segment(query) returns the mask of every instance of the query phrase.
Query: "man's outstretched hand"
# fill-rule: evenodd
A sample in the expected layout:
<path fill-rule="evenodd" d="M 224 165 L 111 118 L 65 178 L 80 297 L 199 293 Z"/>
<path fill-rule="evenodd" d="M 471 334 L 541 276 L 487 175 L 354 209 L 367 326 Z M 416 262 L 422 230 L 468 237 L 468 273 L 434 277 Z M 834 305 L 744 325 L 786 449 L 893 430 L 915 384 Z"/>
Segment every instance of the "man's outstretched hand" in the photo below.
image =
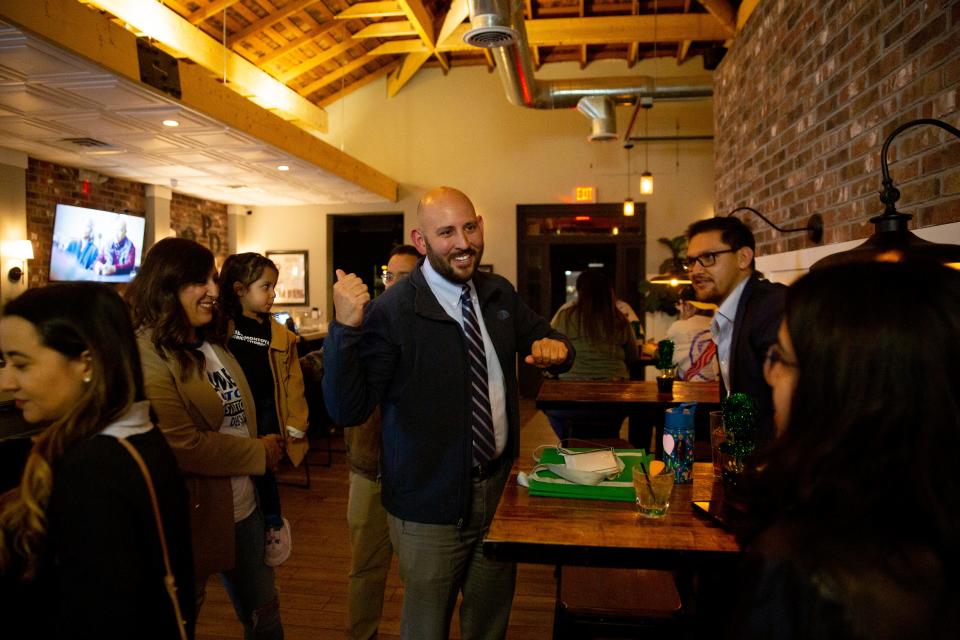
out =
<path fill-rule="evenodd" d="M 346 274 L 342 269 L 336 269 L 337 280 L 333 288 L 333 298 L 335 310 L 335 318 L 339 323 L 347 326 L 358 327 L 362 324 L 364 309 L 371 299 L 367 286 L 356 274 Z"/>
<path fill-rule="evenodd" d="M 542 369 L 565 362 L 568 354 L 568 349 L 564 342 L 548 338 L 544 338 L 534 342 L 531 346 L 531 354 L 525 357 L 524 362 Z"/>

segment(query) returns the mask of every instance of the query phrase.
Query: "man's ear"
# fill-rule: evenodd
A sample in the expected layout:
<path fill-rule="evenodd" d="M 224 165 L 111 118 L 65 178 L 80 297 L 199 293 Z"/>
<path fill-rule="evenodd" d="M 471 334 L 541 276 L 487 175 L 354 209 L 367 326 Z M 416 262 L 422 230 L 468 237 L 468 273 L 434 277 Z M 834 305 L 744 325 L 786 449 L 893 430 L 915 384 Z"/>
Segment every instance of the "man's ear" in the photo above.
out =
<path fill-rule="evenodd" d="M 754 251 L 748 247 L 742 247 L 736 252 L 737 257 L 738 269 L 744 270 L 749 268 L 754 258 Z"/>
<path fill-rule="evenodd" d="M 426 255 L 427 251 L 425 238 L 420 230 L 415 228 L 411 230 L 410 235 L 411 241 L 421 255 Z"/>

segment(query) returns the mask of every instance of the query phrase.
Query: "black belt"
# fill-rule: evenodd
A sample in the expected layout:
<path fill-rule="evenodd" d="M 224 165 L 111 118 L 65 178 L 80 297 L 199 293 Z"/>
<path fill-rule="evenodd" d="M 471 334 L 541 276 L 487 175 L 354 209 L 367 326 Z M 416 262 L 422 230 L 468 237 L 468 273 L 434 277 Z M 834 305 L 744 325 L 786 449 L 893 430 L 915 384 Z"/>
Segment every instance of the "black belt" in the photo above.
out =
<path fill-rule="evenodd" d="M 487 461 L 483 463 L 473 466 L 471 470 L 471 477 L 479 481 L 485 480 L 495 474 L 499 469 L 502 456 Z"/>

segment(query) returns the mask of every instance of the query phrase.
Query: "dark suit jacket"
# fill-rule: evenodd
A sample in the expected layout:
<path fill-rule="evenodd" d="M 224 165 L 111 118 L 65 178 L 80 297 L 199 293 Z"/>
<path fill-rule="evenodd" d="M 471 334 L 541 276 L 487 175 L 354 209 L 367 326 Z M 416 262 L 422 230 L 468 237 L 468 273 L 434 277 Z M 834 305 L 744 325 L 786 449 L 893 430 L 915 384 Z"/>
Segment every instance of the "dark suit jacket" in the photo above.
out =
<path fill-rule="evenodd" d="M 761 445 L 771 440 L 774 434 L 772 397 L 771 390 L 764 379 L 763 370 L 764 359 L 769 346 L 776 342 L 778 330 L 783 316 L 786 286 L 762 279 L 754 272 L 745 286 L 737 308 L 731 342 L 731 360 L 729 369 L 730 383 L 730 393 L 744 392 L 754 398 L 758 402 L 759 413 L 757 442 Z"/>

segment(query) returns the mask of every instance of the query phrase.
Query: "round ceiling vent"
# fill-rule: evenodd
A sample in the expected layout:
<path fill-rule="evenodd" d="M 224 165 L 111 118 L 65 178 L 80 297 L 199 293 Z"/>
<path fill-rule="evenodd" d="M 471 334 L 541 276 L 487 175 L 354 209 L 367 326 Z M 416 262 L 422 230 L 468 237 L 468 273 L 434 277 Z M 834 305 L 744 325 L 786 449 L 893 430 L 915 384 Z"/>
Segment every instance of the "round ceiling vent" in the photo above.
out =
<path fill-rule="evenodd" d="M 513 45 L 518 39 L 518 33 L 515 29 L 508 27 L 496 25 L 486 25 L 469 30 L 465 33 L 463 38 L 464 42 L 475 47 L 486 48 L 499 48 Z"/>

